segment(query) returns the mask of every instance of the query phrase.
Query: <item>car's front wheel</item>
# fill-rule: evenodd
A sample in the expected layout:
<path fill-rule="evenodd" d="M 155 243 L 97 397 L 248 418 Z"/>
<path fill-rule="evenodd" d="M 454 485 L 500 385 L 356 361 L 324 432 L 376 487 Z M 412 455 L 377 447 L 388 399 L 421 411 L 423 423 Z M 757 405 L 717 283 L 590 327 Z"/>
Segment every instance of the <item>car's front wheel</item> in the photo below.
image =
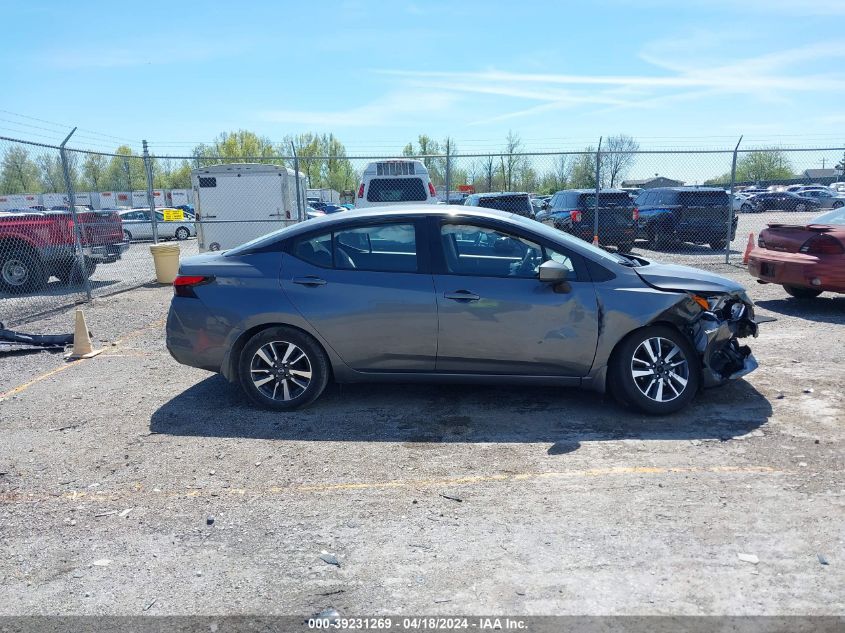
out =
<path fill-rule="evenodd" d="M 818 297 L 823 291 L 811 288 L 784 285 L 783 287 L 787 293 L 793 297 L 800 299 L 810 299 Z"/>
<path fill-rule="evenodd" d="M 747 203 L 743 203 L 740 208 L 742 212 L 751 212 L 754 210 L 753 209 L 752 205 Z"/>
<path fill-rule="evenodd" d="M 240 356 L 239 371 L 240 383 L 251 400 L 263 407 L 278 410 L 292 410 L 312 403 L 325 389 L 329 376 L 329 362 L 324 351 L 312 337 L 295 329 L 280 327 L 275 327 L 259 332 L 247 342 Z"/>
<path fill-rule="evenodd" d="M 614 353 L 609 370 L 610 389 L 619 401 L 649 414 L 660 415 L 672 413 L 688 405 L 695 396 L 700 384 L 701 370 L 699 359 L 691 344 L 683 334 L 669 326 L 651 326 L 634 332 L 623 340 Z"/>
<path fill-rule="evenodd" d="M 841 201 L 837 201 L 833 203 L 832 208 L 834 209 L 842 208 L 844 203 Z"/>

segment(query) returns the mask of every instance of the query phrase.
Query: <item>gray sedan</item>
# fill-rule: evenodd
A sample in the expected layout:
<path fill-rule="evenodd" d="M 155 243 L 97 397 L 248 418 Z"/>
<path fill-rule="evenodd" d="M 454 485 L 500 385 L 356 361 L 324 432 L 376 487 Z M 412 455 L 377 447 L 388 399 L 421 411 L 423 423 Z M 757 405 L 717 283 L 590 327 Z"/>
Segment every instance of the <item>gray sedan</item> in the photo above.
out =
<path fill-rule="evenodd" d="M 260 405 L 286 411 L 315 401 L 331 378 L 338 382 L 386 381 L 401 382 L 425 381 L 576 386 L 612 393 L 619 401 L 647 413 L 662 414 L 678 410 L 690 402 L 700 388 L 723 384 L 756 369 L 755 358 L 737 339 L 758 334 L 752 303 L 741 286 L 723 277 L 692 268 L 657 263 L 629 255 L 612 254 L 533 220 L 472 207 L 423 206 L 378 208 L 320 217 L 282 229 L 228 251 L 205 253 L 182 261 L 167 321 L 167 348 L 180 363 L 221 373 Z"/>
<path fill-rule="evenodd" d="M 829 189 L 813 189 L 796 192 L 800 195 L 815 200 L 820 204 L 821 208 L 825 208 L 836 209 L 845 206 L 845 194 L 833 191 Z"/>

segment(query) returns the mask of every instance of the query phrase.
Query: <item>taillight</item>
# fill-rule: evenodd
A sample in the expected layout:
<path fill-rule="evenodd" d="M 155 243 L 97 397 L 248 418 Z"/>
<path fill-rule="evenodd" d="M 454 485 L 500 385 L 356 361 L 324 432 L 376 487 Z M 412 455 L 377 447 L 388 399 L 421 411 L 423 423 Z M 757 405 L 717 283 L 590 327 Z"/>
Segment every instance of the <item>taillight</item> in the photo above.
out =
<path fill-rule="evenodd" d="M 173 283 L 174 294 L 181 297 L 196 298 L 194 290 L 195 287 L 209 283 L 215 279 L 211 276 L 193 275 L 178 275 Z"/>
<path fill-rule="evenodd" d="M 632 214 L 634 222 L 639 220 L 639 210 L 638 208 L 634 208 Z"/>
<path fill-rule="evenodd" d="M 364 190 L 364 183 L 360 184 L 358 191 L 358 198 L 363 198 Z"/>
<path fill-rule="evenodd" d="M 835 238 L 829 235 L 822 234 L 810 238 L 799 249 L 800 253 L 823 255 L 836 255 L 845 253 L 845 248 L 841 242 Z"/>
<path fill-rule="evenodd" d="M 436 191 L 434 186 L 430 181 L 428 184 L 429 192 L 431 197 L 435 197 L 436 195 Z"/>
<path fill-rule="evenodd" d="M 572 221 L 572 222 L 577 223 L 581 221 L 582 215 L 581 211 L 579 210 L 571 210 L 570 213 L 570 217 Z"/>

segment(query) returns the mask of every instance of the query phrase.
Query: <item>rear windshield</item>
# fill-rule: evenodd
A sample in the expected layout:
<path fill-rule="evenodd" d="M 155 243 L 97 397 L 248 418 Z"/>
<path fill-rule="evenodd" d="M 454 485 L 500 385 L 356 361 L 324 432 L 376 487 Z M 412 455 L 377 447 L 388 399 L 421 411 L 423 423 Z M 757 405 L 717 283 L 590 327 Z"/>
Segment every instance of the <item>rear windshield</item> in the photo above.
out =
<path fill-rule="evenodd" d="M 370 181 L 367 193 L 367 201 L 372 202 L 396 202 L 427 201 L 427 194 L 422 178 L 378 178 Z"/>
<path fill-rule="evenodd" d="M 729 202 L 729 197 L 727 193 L 723 191 L 685 191 L 679 193 L 678 204 L 685 206 L 726 206 Z"/>
<path fill-rule="evenodd" d="M 845 225 L 845 207 L 833 210 L 819 216 L 813 220 L 813 223 L 818 224 L 828 224 Z"/>
<path fill-rule="evenodd" d="M 599 207 L 612 207 L 633 208 L 634 202 L 632 198 L 626 193 L 599 193 Z M 596 203 L 596 196 L 593 192 L 592 194 L 581 194 L 579 198 L 579 206 L 585 208 L 595 207 Z"/>
<path fill-rule="evenodd" d="M 513 213 L 523 213 L 532 211 L 532 208 L 528 194 L 524 195 L 495 196 L 487 196 L 479 198 L 478 205 L 480 207 L 503 211 Z"/>

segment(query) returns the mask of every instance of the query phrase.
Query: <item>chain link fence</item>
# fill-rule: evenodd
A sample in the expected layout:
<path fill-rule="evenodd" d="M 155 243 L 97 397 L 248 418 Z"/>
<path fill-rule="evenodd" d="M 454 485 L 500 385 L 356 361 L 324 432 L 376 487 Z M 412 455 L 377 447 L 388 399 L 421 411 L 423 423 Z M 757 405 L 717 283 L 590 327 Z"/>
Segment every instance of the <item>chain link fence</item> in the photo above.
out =
<path fill-rule="evenodd" d="M 425 167 L 433 189 L 422 196 L 429 202 L 463 204 L 521 214 L 611 250 L 694 266 L 739 265 L 750 238 L 771 223 L 805 223 L 826 210 L 845 204 L 845 178 L 842 174 L 844 148 L 810 148 L 616 151 L 598 147 L 580 152 L 466 154 L 450 152 L 421 156 L 323 156 L 271 155 L 238 157 L 205 155 L 164 156 L 144 151 L 141 155 L 93 152 L 0 137 L 0 320 L 11 326 L 49 311 L 153 282 L 156 278 L 149 245 L 164 240 L 177 241 L 183 258 L 207 250 L 224 250 L 274 230 L 323 214 L 343 212 L 364 201 L 361 176 L 372 163 L 392 164 L 399 159 L 416 159 Z M 382 188 L 382 200 L 402 200 L 402 191 Z"/>

